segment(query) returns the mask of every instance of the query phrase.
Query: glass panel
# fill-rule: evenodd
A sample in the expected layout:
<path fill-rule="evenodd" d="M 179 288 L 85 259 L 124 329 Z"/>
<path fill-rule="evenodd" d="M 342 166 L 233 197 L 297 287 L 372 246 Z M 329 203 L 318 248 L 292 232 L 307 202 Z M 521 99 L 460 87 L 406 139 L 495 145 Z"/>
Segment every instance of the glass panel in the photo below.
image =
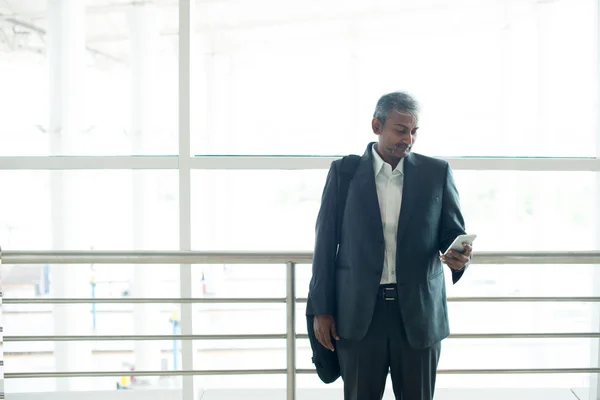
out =
<path fill-rule="evenodd" d="M 285 278 L 286 274 L 286 266 L 282 264 L 263 265 L 259 264 L 208 264 L 204 265 L 195 265 L 192 270 L 193 277 L 192 282 L 193 297 L 258 298 L 284 298 L 286 294 Z M 212 307 L 216 305 L 208 304 L 203 306 Z M 269 306 L 280 306 L 275 303 Z M 244 304 L 236 304 L 235 308 Z"/>
<path fill-rule="evenodd" d="M 199 334 L 285 334 L 286 330 L 285 308 L 285 304 L 231 304 L 200 304 L 194 306 L 194 333 Z M 253 341 L 228 341 L 224 343 L 216 341 L 212 344 L 221 346 L 226 345 L 242 345 L 250 348 L 254 346 Z"/>
<path fill-rule="evenodd" d="M 515 368 L 584 368 L 590 365 L 589 350 L 589 339 L 448 339 L 444 341 L 440 360 L 439 369 L 492 369 Z M 311 361 L 310 345 L 307 339 L 298 339 L 298 368 L 313 368 Z M 553 353 L 547 350 L 554 347 Z M 480 355 L 486 353 L 486 358 Z M 507 388 L 511 385 L 502 385 Z M 479 385 L 467 385 L 471 387 Z"/>
<path fill-rule="evenodd" d="M 244 398 L 260 400 L 273 400 L 285 398 L 286 376 L 282 374 L 280 375 L 251 375 L 229 376 L 225 375 L 207 376 L 200 376 L 194 377 L 194 383 L 196 388 L 200 388 L 218 399 L 220 395 L 226 398 L 239 399 Z M 210 398 L 207 394 L 206 398 Z"/>
<path fill-rule="evenodd" d="M 33 298 L 40 300 L 52 298 L 110 298 L 125 301 L 132 297 L 179 297 L 178 266 L 162 265 L 63 265 L 33 266 L 3 266 L 3 289 L 4 299 Z M 180 333 L 179 324 L 180 304 L 169 304 L 94 303 L 61 305 L 43 304 L 3 304 L 4 334 L 8 336 L 55 335 L 167 335 Z M 180 343 L 172 340 L 156 341 L 135 341 L 113 340 L 54 342 L 11 341 L 4 343 L 5 371 L 9 373 L 27 372 L 78 371 L 125 371 L 131 368 L 138 371 L 181 369 Z M 113 390 L 118 381 L 129 388 L 160 389 L 180 387 L 179 378 L 168 378 L 138 377 L 134 379 L 111 377 L 87 380 L 80 379 L 66 380 L 41 379 L 39 391 Z M 31 391 L 20 384 L 21 380 L 7 380 L 7 392 Z M 67 280 L 69 286 L 60 288 Z"/>
<path fill-rule="evenodd" d="M 222 340 L 218 342 L 214 341 L 196 341 L 193 346 L 197 351 L 197 355 L 194 359 L 194 368 L 202 370 L 255 370 L 278 369 L 285 369 L 286 365 L 286 361 L 285 340 L 277 339 L 279 340 L 260 340 L 230 341 Z"/>
<path fill-rule="evenodd" d="M 597 248 L 595 215 L 596 205 L 596 172 L 482 171 L 454 171 L 468 231 L 479 235 L 475 244 L 475 251 L 533 251 L 588 250 Z M 263 170 L 241 171 L 211 170 L 207 171 L 192 171 L 192 244 L 195 249 L 220 250 L 282 251 L 289 250 L 311 251 L 314 244 L 314 227 L 327 170 Z"/>
<path fill-rule="evenodd" d="M 3 295 L 5 300 L 13 299 L 32 298 L 42 301 L 55 298 L 100 299 L 118 299 L 126 303 L 102 303 L 77 305 L 76 311 L 80 312 L 81 319 L 77 321 L 77 325 L 69 328 L 65 334 L 72 335 L 84 334 L 113 335 L 154 334 L 156 330 L 163 334 L 172 334 L 170 318 L 178 313 L 179 305 L 166 304 L 132 304 L 126 302 L 131 298 L 175 298 L 179 296 L 179 269 L 177 265 L 107 265 L 97 264 L 55 265 L 3 265 Z M 8 304 L 4 303 L 3 308 L 4 332 L 8 335 L 48 335 L 53 335 L 56 315 L 51 311 L 56 307 L 51 304 Z M 135 317 L 136 313 L 155 315 L 149 325 L 142 325 L 134 330 Z M 60 286 L 60 279 L 66 275 L 70 286 L 66 289 Z M 145 331 L 140 333 L 140 328 Z"/>
<path fill-rule="evenodd" d="M 197 39 L 202 45 L 194 48 L 198 62 L 195 78 L 193 154 L 238 154 L 325 155 L 363 152 L 365 142 L 373 138 L 370 122 L 377 99 L 384 93 L 398 89 L 409 90 L 422 104 L 421 127 L 416 150 L 430 155 L 457 156 L 595 156 L 596 109 L 593 88 L 596 81 L 596 5 L 594 0 L 541 2 L 533 1 L 428 1 L 426 6 L 417 0 L 390 3 L 383 7 L 373 7 L 370 2 L 305 2 L 300 6 L 269 0 L 262 0 L 262 7 L 241 3 L 226 11 L 220 3 L 207 3 L 196 10 L 200 28 Z"/>
<path fill-rule="evenodd" d="M 169 399 L 182 400 L 181 377 L 144 377 L 150 380 L 160 381 L 164 385 L 161 389 L 147 390 L 136 388 L 139 390 L 128 390 L 125 396 L 117 387 L 117 383 L 130 384 L 130 388 L 135 389 L 135 383 L 131 383 L 132 378 L 127 375 L 128 366 L 124 365 L 119 368 L 123 371 L 124 375 L 119 377 L 51 378 L 27 379 L 6 379 L 5 384 L 7 398 L 18 400 L 77 400 L 83 398 L 94 400 L 107 400 L 127 398 L 133 400 L 158 400 Z M 60 390 L 65 384 L 79 389 L 68 391 Z"/>
<path fill-rule="evenodd" d="M 465 171 L 454 171 L 468 230 L 479 234 L 475 249 L 491 251 L 529 250 L 587 250 L 597 248 L 595 220 L 596 174 L 592 172 L 551 172 Z M 193 171 L 193 246 L 200 249 L 247 250 L 312 250 L 314 225 L 326 171 Z M 450 339 L 445 342 L 441 368 L 518 368 L 585 367 L 594 365 L 589 356 L 597 341 L 590 339 Z M 593 324 L 595 309 L 592 304 L 572 303 L 474 303 L 450 302 L 449 309 L 453 333 L 541 333 L 598 331 Z M 472 265 L 459 285 L 452 285 L 447 275 L 448 296 L 452 297 L 475 296 L 594 296 L 593 279 L 594 266 L 585 265 L 499 265 Z M 285 266 L 220 265 L 195 267 L 195 294 L 214 297 L 284 297 Z M 203 311 L 206 328 L 223 333 L 250 331 L 254 333 L 282 333 L 285 326 L 285 308 L 281 305 L 257 305 L 247 306 L 228 304 Z M 535 375 L 528 380 L 518 375 L 503 375 L 503 381 L 492 375 L 475 380 L 465 376 L 440 377 L 440 388 L 583 387 L 589 384 L 589 375 L 566 374 L 547 382 L 547 376 Z M 304 297 L 309 289 L 310 265 L 298 265 L 297 270 L 297 296 Z M 311 368 L 310 353 L 307 340 L 298 340 L 298 368 Z M 257 341 L 223 342 L 241 354 L 256 351 Z M 305 304 L 297 304 L 296 323 L 298 333 L 306 333 Z M 264 387 L 256 383 L 244 383 L 224 377 L 222 384 L 234 387 Z M 301 376 L 298 387 L 321 387 L 315 377 Z M 560 348 L 566 356 L 556 355 L 555 348 Z M 482 359 L 484 351 L 494 355 Z M 518 242 L 511 241 L 519 231 Z M 279 350 L 283 358 L 285 348 Z"/>
<path fill-rule="evenodd" d="M 0 209 L 12 211 L 8 213 L 0 213 L 0 241 L 4 249 L 46 250 L 50 249 L 61 250 L 109 250 L 178 249 L 178 192 L 176 171 L 127 171 L 123 170 L 71 171 L 6 171 L 0 171 L 0 180 L 6 188 L 13 188 L 10 196 L 0 196 Z"/>
<path fill-rule="evenodd" d="M 46 250 L 51 249 L 84 250 L 174 249 L 178 248 L 177 180 L 175 171 L 105 171 L 0 171 L 0 180 L 9 187 L 22 188 L 0 198 L 0 209 L 13 211 L 0 216 L 1 241 L 4 249 Z M 43 300 L 49 297 L 84 298 L 175 297 L 179 296 L 179 270 L 177 265 L 2 265 L 2 288 L 5 299 L 28 297 Z M 179 305 L 151 304 L 85 304 L 56 306 L 45 304 L 11 305 L 3 304 L 3 326 L 6 335 L 99 335 L 173 334 L 172 316 L 177 313 Z M 172 341 L 152 342 L 96 341 L 92 342 L 7 342 L 4 347 L 7 372 L 68 370 L 120 370 L 133 361 L 136 348 L 135 367 L 139 370 L 159 370 L 173 367 Z M 36 390 L 114 390 L 118 377 L 108 379 L 40 380 L 39 385 L 25 384 L 23 380 L 8 380 L 6 386 L 7 393 Z M 149 383 L 152 388 L 170 387 L 167 380 L 156 380 Z M 138 379 L 137 383 L 144 384 L 144 379 Z M 63 354 L 54 356 L 54 350 Z M 93 354 L 88 358 L 83 354 Z"/>
<path fill-rule="evenodd" d="M 192 171 L 192 246 L 196 249 L 249 250 L 312 250 L 314 223 L 326 172 L 321 170 L 299 171 L 230 171 L 212 170 L 210 171 Z"/>
<path fill-rule="evenodd" d="M 445 399 L 512 399 L 516 400 L 547 399 L 563 399 L 567 400 L 576 399 L 586 400 L 590 398 L 585 396 L 589 388 L 590 374 L 523 374 L 517 375 L 505 374 L 489 375 L 475 374 L 438 374 L 436 380 L 436 398 Z M 323 384 L 316 375 L 303 374 L 298 376 L 297 387 L 301 390 L 306 388 L 323 390 Z M 391 381 L 388 377 L 384 400 L 394 400 Z M 339 380 L 325 388 L 341 388 L 343 383 Z M 442 358 L 446 349 L 442 348 Z M 231 384 L 235 384 L 234 379 L 230 379 Z M 573 396 L 572 391 L 577 393 L 577 397 Z"/>
<path fill-rule="evenodd" d="M 105 2 L 60 2 L 29 2 L 11 1 L 3 13 L 2 32 L 0 67 L 0 107 L 3 111 L 0 121 L 0 156 L 45 155 L 96 155 L 177 154 L 177 47 L 178 33 L 177 2 L 162 5 L 129 3 L 116 6 Z"/>
<path fill-rule="evenodd" d="M 3 270 L 3 319 L 4 333 L 9 336 L 58 335 L 166 335 L 179 333 L 180 304 L 127 304 L 128 298 L 164 297 L 168 298 L 179 297 L 179 279 L 177 266 L 163 265 L 49 265 L 14 266 L 4 265 Z M 25 361 L 30 370 L 44 371 L 51 367 L 61 365 L 61 370 L 73 370 L 62 364 L 66 358 L 54 359 L 53 351 L 69 354 L 70 350 L 58 346 L 71 346 L 78 351 L 79 359 L 85 352 L 93 354 L 84 369 L 99 370 L 120 369 L 121 363 L 128 362 L 136 366 L 137 370 L 159 370 L 164 367 L 173 368 L 173 348 L 178 346 L 171 341 L 151 342 L 105 341 L 100 340 L 93 342 L 27 342 L 9 341 L 5 343 L 4 354 L 7 360 L 7 372 L 16 372 L 28 370 L 19 367 Z M 46 304 L 6 304 L 7 299 L 32 298 L 41 301 L 52 298 L 119 299 L 125 303 L 95 303 L 60 305 Z M 143 356 L 135 365 L 134 349 Z M 155 359 L 148 359 L 149 355 L 154 355 Z M 66 279 L 68 286 L 63 286 Z"/>
<path fill-rule="evenodd" d="M 142 341 L 144 342 L 124 341 L 71 342 L 67 345 L 76 350 L 79 358 L 89 356 L 86 371 L 120 371 L 126 366 L 125 370 L 148 371 L 154 371 L 159 370 L 170 371 L 174 370 L 174 362 L 177 362 L 177 370 L 181 369 L 180 352 L 180 344 L 175 345 L 170 339 L 162 341 Z M 55 342 L 8 342 L 4 344 L 6 361 L 5 373 L 44 372 L 56 371 L 56 365 L 64 360 L 56 360 L 55 351 L 60 344 Z M 67 369 L 60 372 L 70 372 L 85 371 L 73 365 L 69 368 L 67 363 Z M 156 389 L 162 386 L 162 382 L 149 382 L 148 389 Z M 147 359 L 149 354 L 155 357 L 144 365 L 140 365 L 140 357 Z M 155 330 L 144 334 L 170 334 L 167 328 L 163 333 Z M 144 354 L 134 350 L 143 346 Z M 138 378 L 138 383 L 146 383 L 144 378 Z M 174 349 L 176 354 L 174 358 Z"/>
<path fill-rule="evenodd" d="M 595 297 L 593 282 L 588 278 L 592 276 L 595 266 L 559 265 L 481 265 L 475 264 L 468 271 L 463 279 L 457 285 L 452 285 L 449 274 L 445 277 L 449 298 L 456 297 Z M 535 333 L 558 332 L 592 332 L 598 329 L 594 324 L 593 318 L 595 311 L 592 304 L 572 303 L 475 303 L 451 302 L 449 306 L 453 333 Z M 297 326 L 298 332 L 306 333 L 305 304 L 297 304 Z M 306 297 L 308 290 L 308 279 L 303 279 L 302 285 L 297 284 L 297 296 Z M 310 277 L 310 266 L 303 266 L 305 276 Z M 511 318 L 498 320 L 495 316 L 510 314 Z M 471 315 L 478 315 L 478 319 L 473 319 Z"/>

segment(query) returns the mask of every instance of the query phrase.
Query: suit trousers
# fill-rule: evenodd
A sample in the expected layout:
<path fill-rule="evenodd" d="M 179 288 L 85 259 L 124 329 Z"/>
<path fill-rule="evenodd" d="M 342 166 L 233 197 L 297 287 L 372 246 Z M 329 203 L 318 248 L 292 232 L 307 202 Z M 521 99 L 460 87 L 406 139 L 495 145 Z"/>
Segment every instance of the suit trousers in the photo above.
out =
<path fill-rule="evenodd" d="M 394 392 L 396 400 L 432 400 L 434 395 L 436 372 L 441 350 L 441 343 L 437 343 L 430 347 L 422 349 L 414 349 L 408 344 L 403 324 L 397 297 L 393 300 L 385 299 L 380 289 L 371 323 L 365 337 L 357 341 L 342 339 L 337 342 L 338 357 L 340 362 L 341 374 L 344 384 L 344 400 L 381 400 L 383 396 L 388 373 L 390 373 Z"/>

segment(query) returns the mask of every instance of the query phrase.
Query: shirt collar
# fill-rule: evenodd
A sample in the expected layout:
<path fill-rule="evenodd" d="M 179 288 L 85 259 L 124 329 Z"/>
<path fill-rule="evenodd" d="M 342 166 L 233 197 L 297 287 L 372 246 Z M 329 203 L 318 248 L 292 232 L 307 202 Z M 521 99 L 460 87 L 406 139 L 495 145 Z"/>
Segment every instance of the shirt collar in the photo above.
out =
<path fill-rule="evenodd" d="M 377 176 L 381 171 L 387 163 L 382 159 L 375 149 L 376 144 L 373 144 L 371 148 L 373 159 L 373 164 L 375 176 Z M 404 158 L 402 158 L 395 169 L 391 173 L 400 173 L 400 175 L 403 175 Z M 391 170 L 391 165 L 390 168 Z"/>

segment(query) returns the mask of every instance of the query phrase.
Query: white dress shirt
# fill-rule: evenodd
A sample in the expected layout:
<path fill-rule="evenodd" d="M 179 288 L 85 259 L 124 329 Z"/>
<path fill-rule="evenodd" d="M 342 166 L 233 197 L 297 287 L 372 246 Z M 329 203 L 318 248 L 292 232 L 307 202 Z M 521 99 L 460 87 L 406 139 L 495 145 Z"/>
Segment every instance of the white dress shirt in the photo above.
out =
<path fill-rule="evenodd" d="M 373 162 L 377 194 L 382 221 L 385 245 L 385 256 L 381 284 L 392 284 L 396 283 L 396 256 L 398 224 L 402 200 L 403 178 L 403 170 L 404 158 L 400 161 L 396 168 L 392 170 L 391 165 L 385 162 L 377 152 L 374 144 L 372 148 Z"/>

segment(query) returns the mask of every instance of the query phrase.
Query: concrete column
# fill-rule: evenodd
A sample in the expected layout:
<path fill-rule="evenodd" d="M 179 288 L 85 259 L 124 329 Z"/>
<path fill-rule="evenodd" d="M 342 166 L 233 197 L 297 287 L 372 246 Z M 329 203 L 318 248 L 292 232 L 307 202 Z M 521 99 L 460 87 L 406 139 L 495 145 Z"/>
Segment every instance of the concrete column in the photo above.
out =
<path fill-rule="evenodd" d="M 130 43 L 131 101 L 131 120 L 132 154 L 137 155 L 144 153 L 145 144 L 151 140 L 152 129 L 155 124 L 152 118 L 161 111 L 155 108 L 156 90 L 156 81 L 159 77 L 156 70 L 157 60 L 158 27 L 156 6 L 149 4 L 137 4 L 132 7 L 129 13 Z M 152 196 L 151 187 L 144 172 L 132 171 L 132 203 L 133 249 L 148 249 L 150 237 L 147 222 L 152 216 L 148 211 Z M 160 283 L 162 268 L 154 265 L 135 265 L 132 292 L 133 297 L 156 297 L 161 295 Z M 161 325 L 168 326 L 169 320 L 161 320 L 160 310 L 161 304 L 134 304 L 134 335 L 156 334 L 163 331 Z M 161 342 L 151 341 L 136 341 L 135 346 L 135 369 L 139 371 L 146 370 L 161 370 Z M 137 377 L 139 382 L 148 378 Z"/>
<path fill-rule="evenodd" d="M 83 98 L 82 93 L 85 69 L 85 0 L 48 0 L 48 34 L 47 51 L 49 70 L 50 93 L 49 104 L 50 114 L 49 129 L 50 135 L 49 144 L 52 155 L 73 154 L 77 136 L 82 126 L 81 122 Z M 73 249 L 76 245 L 78 236 L 75 227 L 75 222 L 68 212 L 69 202 L 77 188 L 70 185 L 67 172 L 51 172 L 51 212 L 53 249 Z M 53 297 L 89 297 L 89 267 L 83 265 L 65 266 L 56 265 L 51 267 L 51 291 Z M 54 327 L 54 335 L 76 335 L 89 334 L 91 328 L 90 309 L 88 304 L 80 305 L 55 305 L 53 309 Z M 55 342 L 54 347 L 55 368 L 57 372 L 75 371 L 87 371 L 92 369 L 91 342 Z M 56 391 L 84 390 L 89 388 L 89 379 L 56 379 Z"/>

